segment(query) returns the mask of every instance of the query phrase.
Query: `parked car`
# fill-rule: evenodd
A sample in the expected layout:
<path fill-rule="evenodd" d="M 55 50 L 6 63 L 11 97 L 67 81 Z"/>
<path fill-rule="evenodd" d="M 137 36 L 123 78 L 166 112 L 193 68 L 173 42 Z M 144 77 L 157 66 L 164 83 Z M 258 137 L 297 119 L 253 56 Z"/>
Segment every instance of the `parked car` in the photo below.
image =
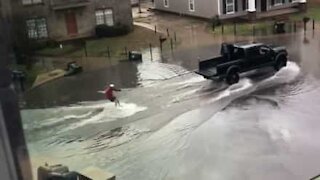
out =
<path fill-rule="evenodd" d="M 129 53 L 128 57 L 129 61 L 142 61 L 142 53 L 137 51 L 129 51 Z"/>
<path fill-rule="evenodd" d="M 259 43 L 247 44 L 240 45 L 234 44 L 227 44 L 223 43 L 221 47 L 221 56 L 206 60 L 199 63 L 199 68 L 196 73 L 208 79 L 217 80 L 225 80 L 229 84 L 234 84 L 239 82 L 240 76 L 238 76 L 242 73 L 261 68 L 269 66 L 273 67 L 277 71 L 286 66 L 288 57 L 288 54 L 286 48 L 281 46 L 267 45 Z"/>
<path fill-rule="evenodd" d="M 83 70 L 83 68 L 77 64 L 77 63 L 73 61 L 73 62 L 68 63 L 67 66 L 66 72 L 64 76 L 69 76 L 77 74 L 82 72 Z"/>

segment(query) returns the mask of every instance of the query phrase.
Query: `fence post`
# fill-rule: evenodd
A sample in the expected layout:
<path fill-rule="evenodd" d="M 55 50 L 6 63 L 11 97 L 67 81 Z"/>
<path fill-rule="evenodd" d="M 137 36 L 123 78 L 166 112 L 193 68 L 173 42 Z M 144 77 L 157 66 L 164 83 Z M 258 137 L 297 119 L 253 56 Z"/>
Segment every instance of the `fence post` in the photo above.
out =
<path fill-rule="evenodd" d="M 224 33 L 224 24 L 221 24 L 221 31 L 223 35 Z"/>
<path fill-rule="evenodd" d="M 297 32 L 297 25 L 295 20 L 294 23 L 294 32 Z"/>
<path fill-rule="evenodd" d="M 257 35 L 256 34 L 256 29 L 254 24 L 253 26 L 253 36 Z"/>
<path fill-rule="evenodd" d="M 88 57 L 87 46 L 86 47 L 86 42 L 84 42 L 84 44 L 85 56 Z"/>
<path fill-rule="evenodd" d="M 149 46 L 150 50 L 151 62 L 153 59 L 152 48 L 152 44 L 150 42 Z"/>
<path fill-rule="evenodd" d="M 157 26 L 155 24 L 154 31 L 156 35 L 157 33 Z"/>
<path fill-rule="evenodd" d="M 126 46 L 125 45 L 124 51 L 125 49 L 125 55 L 127 59 L 128 56 L 128 50 Z"/>
<path fill-rule="evenodd" d="M 307 23 L 308 22 L 304 21 L 304 32 L 306 32 L 307 28 Z"/>
<path fill-rule="evenodd" d="M 315 30 L 315 20 L 313 18 L 313 30 Z"/>
<path fill-rule="evenodd" d="M 168 27 L 167 29 L 167 36 L 169 37 L 170 36 Z"/>
<path fill-rule="evenodd" d="M 108 45 L 107 50 L 108 58 L 110 58 L 111 57 L 110 52 L 110 47 Z"/>
<path fill-rule="evenodd" d="M 142 0 L 138 0 L 138 7 L 139 13 L 142 13 L 141 6 L 141 2 L 140 1 Z"/>
<path fill-rule="evenodd" d="M 163 49 L 162 44 L 162 39 L 161 41 L 162 38 L 160 34 L 159 38 L 160 48 L 161 53 Z"/>
<path fill-rule="evenodd" d="M 175 44 L 177 41 L 177 39 L 176 32 L 174 32 L 174 38 Z"/>
<path fill-rule="evenodd" d="M 170 38 L 171 50 L 172 52 L 173 50 L 173 40 L 174 39 Z"/>

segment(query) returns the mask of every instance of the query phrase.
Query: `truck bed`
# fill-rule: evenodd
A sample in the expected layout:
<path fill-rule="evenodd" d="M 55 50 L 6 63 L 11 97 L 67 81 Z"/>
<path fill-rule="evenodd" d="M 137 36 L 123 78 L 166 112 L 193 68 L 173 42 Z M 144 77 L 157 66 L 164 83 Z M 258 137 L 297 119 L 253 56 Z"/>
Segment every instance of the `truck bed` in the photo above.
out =
<path fill-rule="evenodd" d="M 212 78 L 216 75 L 215 72 L 216 71 L 215 69 L 217 65 L 222 63 L 226 60 L 221 56 L 219 57 L 218 57 L 203 61 L 199 63 L 199 70 L 194 73 L 196 73 L 203 76 L 208 79 Z"/>
<path fill-rule="evenodd" d="M 205 69 L 196 71 L 195 73 L 196 73 L 200 75 L 204 76 L 204 77 L 209 79 L 214 77 L 216 74 L 216 73 L 213 67 L 211 68 Z"/>

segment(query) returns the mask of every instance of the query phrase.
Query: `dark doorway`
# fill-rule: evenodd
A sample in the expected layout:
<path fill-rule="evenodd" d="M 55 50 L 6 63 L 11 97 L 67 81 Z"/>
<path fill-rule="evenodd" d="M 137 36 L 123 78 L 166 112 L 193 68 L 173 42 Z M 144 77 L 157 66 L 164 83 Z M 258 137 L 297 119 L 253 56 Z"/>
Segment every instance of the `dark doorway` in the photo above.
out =
<path fill-rule="evenodd" d="M 267 0 L 261 0 L 261 11 L 263 12 L 267 11 Z"/>

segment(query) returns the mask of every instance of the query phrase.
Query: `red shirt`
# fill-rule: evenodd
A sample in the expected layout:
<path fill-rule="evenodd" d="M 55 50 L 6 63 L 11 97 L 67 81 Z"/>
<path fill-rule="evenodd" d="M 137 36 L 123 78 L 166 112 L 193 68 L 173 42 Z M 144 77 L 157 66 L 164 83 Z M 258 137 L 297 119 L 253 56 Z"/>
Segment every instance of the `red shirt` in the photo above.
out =
<path fill-rule="evenodd" d="M 114 91 L 113 88 L 109 87 L 105 90 L 105 94 L 106 98 L 110 99 L 114 97 L 113 92 Z"/>

